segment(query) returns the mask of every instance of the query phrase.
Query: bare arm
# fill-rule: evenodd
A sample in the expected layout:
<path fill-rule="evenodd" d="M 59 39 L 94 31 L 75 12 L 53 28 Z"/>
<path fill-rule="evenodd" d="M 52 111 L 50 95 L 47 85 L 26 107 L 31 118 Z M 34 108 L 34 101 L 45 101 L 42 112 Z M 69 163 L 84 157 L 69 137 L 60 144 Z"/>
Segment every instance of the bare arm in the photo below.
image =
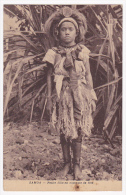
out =
<path fill-rule="evenodd" d="M 50 64 L 48 64 L 47 78 L 47 97 L 51 97 L 52 91 L 52 85 L 51 78 L 52 72 L 52 68 Z"/>
<path fill-rule="evenodd" d="M 90 64 L 88 59 L 85 65 L 86 69 L 86 80 L 89 85 L 90 85 L 91 89 L 93 89 L 93 83 L 92 76 L 90 70 Z"/>
<path fill-rule="evenodd" d="M 86 69 L 86 77 L 87 85 L 88 83 L 92 91 L 93 89 L 93 83 L 92 76 L 90 70 L 90 66 L 88 58 L 87 61 L 85 65 Z M 96 109 L 96 104 L 94 99 L 92 99 L 91 104 L 92 111 L 93 113 Z"/>
<path fill-rule="evenodd" d="M 52 104 L 51 96 L 52 94 L 52 82 L 51 78 L 52 72 L 52 65 L 48 63 L 47 66 L 48 66 L 47 77 L 47 109 L 49 113 L 50 114 L 51 114 Z"/>

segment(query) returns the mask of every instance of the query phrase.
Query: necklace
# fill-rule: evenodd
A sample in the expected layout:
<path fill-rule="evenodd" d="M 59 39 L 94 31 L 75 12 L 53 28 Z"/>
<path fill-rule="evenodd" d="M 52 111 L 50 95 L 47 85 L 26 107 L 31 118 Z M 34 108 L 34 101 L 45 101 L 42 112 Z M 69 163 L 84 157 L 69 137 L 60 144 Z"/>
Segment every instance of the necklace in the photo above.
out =
<path fill-rule="evenodd" d="M 60 43 L 59 48 L 60 46 L 67 49 L 68 48 L 73 48 L 78 44 L 75 44 L 71 46 L 65 46 L 61 44 Z"/>

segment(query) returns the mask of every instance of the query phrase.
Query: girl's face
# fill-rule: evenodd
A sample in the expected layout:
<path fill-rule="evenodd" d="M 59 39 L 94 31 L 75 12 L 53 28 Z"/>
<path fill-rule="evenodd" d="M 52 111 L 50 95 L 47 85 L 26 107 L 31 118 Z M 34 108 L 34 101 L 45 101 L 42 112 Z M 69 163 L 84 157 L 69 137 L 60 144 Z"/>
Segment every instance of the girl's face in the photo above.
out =
<path fill-rule="evenodd" d="M 60 41 L 64 44 L 68 46 L 71 46 L 75 44 L 75 39 L 77 35 L 76 29 L 73 23 L 69 22 L 63 22 L 60 27 L 59 31 L 59 35 Z"/>

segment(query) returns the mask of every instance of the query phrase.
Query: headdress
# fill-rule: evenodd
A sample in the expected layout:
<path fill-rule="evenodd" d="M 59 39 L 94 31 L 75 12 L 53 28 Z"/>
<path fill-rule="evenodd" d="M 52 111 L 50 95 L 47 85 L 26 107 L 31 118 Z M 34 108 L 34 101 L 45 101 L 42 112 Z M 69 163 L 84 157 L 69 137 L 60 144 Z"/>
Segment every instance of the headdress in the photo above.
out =
<path fill-rule="evenodd" d="M 58 27 L 58 29 L 63 22 L 68 22 L 66 21 L 73 23 L 77 30 L 78 30 L 78 24 L 77 23 L 73 18 L 69 17 L 66 17 L 64 18 L 59 22 Z"/>
<path fill-rule="evenodd" d="M 78 38 L 77 42 L 79 42 L 83 40 L 84 38 L 84 36 L 87 30 L 87 25 L 85 16 L 77 10 L 75 9 L 70 8 L 70 7 L 65 6 L 61 8 L 54 12 L 48 19 L 45 24 L 45 31 L 46 31 L 48 35 L 53 36 L 56 40 L 57 38 L 58 27 L 62 24 L 60 23 L 63 23 L 65 21 L 69 21 L 73 23 L 78 31 L 78 35 L 77 38 Z"/>

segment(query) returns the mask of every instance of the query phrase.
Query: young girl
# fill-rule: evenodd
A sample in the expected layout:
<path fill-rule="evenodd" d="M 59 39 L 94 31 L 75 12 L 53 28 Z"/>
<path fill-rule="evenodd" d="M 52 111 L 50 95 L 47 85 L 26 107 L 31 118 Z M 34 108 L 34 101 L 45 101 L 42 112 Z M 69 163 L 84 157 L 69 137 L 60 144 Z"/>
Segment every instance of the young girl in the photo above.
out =
<path fill-rule="evenodd" d="M 74 180 L 82 180 L 83 176 L 80 167 L 81 146 L 82 140 L 82 136 L 85 135 L 89 136 L 91 132 L 91 128 L 93 127 L 92 112 L 95 111 L 95 102 L 97 99 L 93 87 L 92 77 L 90 72 L 89 57 L 90 52 L 88 48 L 81 44 L 80 45 L 80 41 L 83 41 L 87 28 L 86 20 L 83 14 L 79 13 L 77 10 L 73 10 L 68 7 L 64 7 L 54 13 L 47 21 L 45 25 L 46 31 L 52 36 L 58 40 L 58 47 L 54 47 L 48 50 L 43 60 L 48 64 L 47 87 L 48 85 L 48 101 L 47 105 L 50 111 L 51 115 L 51 120 L 53 125 L 60 133 L 60 141 L 61 143 L 64 161 L 64 167 L 60 174 L 61 178 L 65 178 L 71 169 L 71 162 L 70 147 L 73 151 L 73 164 Z M 53 73 L 55 85 L 54 89 L 50 88 L 51 84 L 51 76 Z"/>

